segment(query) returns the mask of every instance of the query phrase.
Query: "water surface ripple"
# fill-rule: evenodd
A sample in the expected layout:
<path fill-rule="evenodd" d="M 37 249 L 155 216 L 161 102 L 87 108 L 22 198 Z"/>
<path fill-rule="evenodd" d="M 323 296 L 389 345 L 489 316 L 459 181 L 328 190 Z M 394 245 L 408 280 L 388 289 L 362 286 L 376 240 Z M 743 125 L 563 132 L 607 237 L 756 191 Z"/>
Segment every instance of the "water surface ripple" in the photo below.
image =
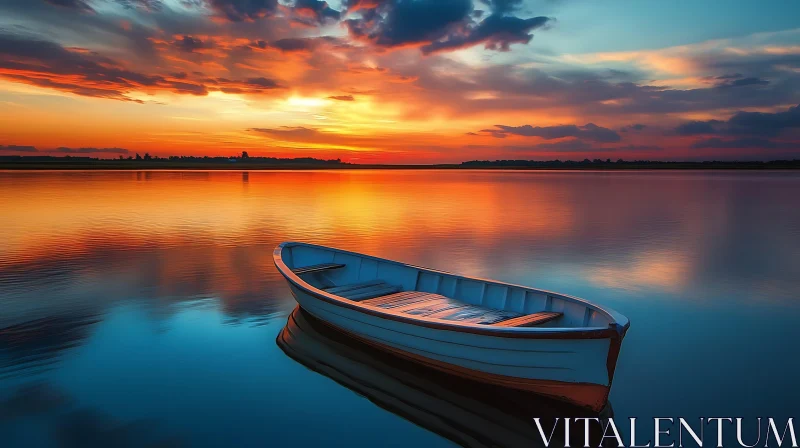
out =
<path fill-rule="evenodd" d="M 629 316 L 633 325 L 624 344 L 611 397 L 616 417 L 790 417 L 800 397 L 797 342 L 800 338 L 800 206 L 800 174 L 791 172 L 522 172 L 484 171 L 89 172 L 0 172 L 0 444 L 4 446 L 141 446 L 149 444 L 184 446 L 346 445 L 359 446 L 445 446 L 464 439 L 440 433 L 389 406 L 376 406 L 356 387 L 306 368 L 316 360 L 293 361 L 275 342 L 295 304 L 272 264 L 271 251 L 280 241 L 293 240 L 323 244 L 434 268 L 553 290 L 608 305 Z M 452 396 L 455 403 L 476 398 Z"/>

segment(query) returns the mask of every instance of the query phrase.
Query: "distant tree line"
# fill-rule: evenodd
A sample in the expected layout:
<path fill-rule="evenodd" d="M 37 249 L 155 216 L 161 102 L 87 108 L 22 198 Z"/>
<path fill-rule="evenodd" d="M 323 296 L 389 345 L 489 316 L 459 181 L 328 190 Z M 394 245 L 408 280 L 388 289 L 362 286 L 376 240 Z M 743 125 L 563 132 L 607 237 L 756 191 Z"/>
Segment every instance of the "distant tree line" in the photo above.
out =
<path fill-rule="evenodd" d="M 0 155 L 0 163 L 8 164 L 12 167 L 28 164 L 37 163 L 47 166 L 65 165 L 72 166 L 80 164 L 88 166 L 130 168 L 149 166 L 156 168 L 174 166 L 186 166 L 201 165 L 216 168 L 240 165 L 244 167 L 260 166 L 314 167 L 348 167 L 355 166 L 337 159 L 318 159 L 310 157 L 290 158 L 264 157 L 254 157 L 249 155 L 246 150 L 240 154 L 231 156 L 173 156 L 161 157 L 156 155 L 135 153 L 127 156 L 121 155 L 116 158 L 108 159 L 89 157 L 38 155 L 34 156 L 12 155 Z"/>
<path fill-rule="evenodd" d="M 615 161 L 608 159 L 585 159 L 581 161 L 566 160 L 562 161 L 558 159 L 548 161 L 526 160 L 477 160 L 462 162 L 460 166 L 466 168 L 500 168 L 504 167 L 513 168 L 647 168 L 720 168 L 726 167 L 781 168 L 800 168 L 800 160 L 747 161 L 667 161 L 635 160 L 627 161 L 620 158 Z"/>
<path fill-rule="evenodd" d="M 209 169 L 228 169 L 238 167 L 245 169 L 268 169 L 273 167 L 292 169 L 338 168 L 353 169 L 363 168 L 394 169 L 424 169 L 428 168 L 443 169 L 540 169 L 800 169 L 800 160 L 746 161 L 667 161 L 637 160 L 585 159 L 581 161 L 563 160 L 538 161 L 534 160 L 476 160 L 463 162 L 459 164 L 418 165 L 366 164 L 352 164 L 336 159 L 325 160 L 308 157 L 296 158 L 254 157 L 243 151 L 240 155 L 230 156 L 176 156 L 160 157 L 146 153 L 120 157 L 116 159 L 103 159 L 79 156 L 22 156 L 16 155 L 0 156 L 0 162 L 3 168 L 24 168 L 73 167 L 127 169 L 184 167 L 188 168 L 201 167 Z"/>
<path fill-rule="evenodd" d="M 345 165 L 349 164 L 338 159 L 318 159 L 309 157 L 295 158 L 255 157 L 250 157 L 247 151 L 242 151 L 241 155 L 223 156 L 174 156 L 160 157 L 156 155 L 151 156 L 148 152 L 142 156 L 138 153 L 127 157 L 119 156 L 118 160 L 142 162 L 154 161 L 165 162 L 163 161 L 177 162 L 200 163 L 233 163 L 241 161 L 249 163 L 280 164 L 312 164 L 317 165 L 322 164 Z"/>

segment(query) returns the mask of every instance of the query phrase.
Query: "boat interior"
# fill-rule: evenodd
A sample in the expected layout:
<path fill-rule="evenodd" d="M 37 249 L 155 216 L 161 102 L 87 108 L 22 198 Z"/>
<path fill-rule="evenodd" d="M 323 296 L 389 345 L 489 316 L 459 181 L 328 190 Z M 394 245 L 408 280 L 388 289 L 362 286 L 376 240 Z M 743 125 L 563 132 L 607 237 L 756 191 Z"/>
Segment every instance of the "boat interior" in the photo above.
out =
<path fill-rule="evenodd" d="M 288 268 L 308 285 L 338 297 L 364 305 L 410 316 L 471 324 L 512 327 L 605 328 L 612 322 L 611 316 L 600 308 L 576 298 L 520 286 L 461 276 L 445 272 L 427 269 L 379 258 L 324 247 L 294 243 L 284 245 L 281 250 L 281 258 Z"/>

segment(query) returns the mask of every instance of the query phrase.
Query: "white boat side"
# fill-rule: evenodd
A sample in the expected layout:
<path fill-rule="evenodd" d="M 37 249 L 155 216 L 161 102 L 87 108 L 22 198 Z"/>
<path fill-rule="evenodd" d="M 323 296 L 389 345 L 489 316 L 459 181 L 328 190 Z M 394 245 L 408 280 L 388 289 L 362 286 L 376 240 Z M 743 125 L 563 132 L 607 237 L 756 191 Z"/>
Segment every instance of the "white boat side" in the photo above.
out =
<path fill-rule="evenodd" d="M 278 246 L 273 254 L 276 267 L 287 280 L 294 297 L 305 310 L 321 320 L 366 342 L 452 373 L 506 386 L 538 392 L 598 410 L 605 406 L 621 344 L 629 325 L 628 319 L 616 312 L 574 297 L 533 288 L 454 274 L 347 251 L 303 243 L 287 242 Z M 357 302 L 328 292 L 322 287 L 370 281 L 380 279 L 397 286 L 403 291 L 420 291 L 438 294 L 474 305 L 525 314 L 547 311 L 564 313 L 558 319 L 535 327 L 506 327 L 414 316 Z M 299 276 L 292 269 L 333 262 L 344 266 L 338 269 Z"/>
<path fill-rule="evenodd" d="M 466 447 L 546 447 L 540 437 L 533 418 L 539 418 L 547 422 L 567 416 L 573 417 L 600 418 L 596 429 L 603 428 L 614 414 L 610 404 L 600 412 L 594 412 L 514 389 L 500 388 L 438 372 L 397 357 L 363 343 L 317 319 L 298 306 L 290 315 L 286 325 L 276 338 L 277 345 L 292 359 L 356 392 L 383 408 Z M 574 441 L 584 437 L 583 425 L 573 426 L 570 436 L 558 432 L 550 442 L 549 446 L 564 446 L 571 436 Z M 591 446 L 600 445 L 602 430 L 598 430 L 590 441 Z"/>

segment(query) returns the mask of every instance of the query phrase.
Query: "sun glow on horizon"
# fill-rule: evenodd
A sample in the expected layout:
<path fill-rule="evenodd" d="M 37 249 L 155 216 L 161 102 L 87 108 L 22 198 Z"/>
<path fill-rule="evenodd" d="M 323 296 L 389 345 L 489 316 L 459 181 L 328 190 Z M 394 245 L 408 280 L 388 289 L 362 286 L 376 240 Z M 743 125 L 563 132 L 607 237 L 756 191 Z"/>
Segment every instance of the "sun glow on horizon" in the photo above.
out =
<path fill-rule="evenodd" d="M 644 36 L 640 45 L 615 38 L 620 28 L 589 23 L 577 10 L 600 12 L 594 4 L 542 6 L 520 2 L 502 14 L 479 14 L 486 4 L 468 1 L 471 7 L 454 12 L 450 20 L 427 9 L 436 2 L 421 0 L 398 30 L 392 8 L 380 9 L 381 2 L 332 2 L 319 9 L 285 1 L 273 10 L 270 2 L 158 2 L 135 2 L 125 8 L 108 0 L 0 4 L 5 23 L 12 25 L 0 37 L 0 155 L 79 155 L 108 158 L 145 152 L 155 155 L 227 155 L 243 151 L 261 155 L 350 158 L 388 163 L 451 163 L 477 159 L 677 159 L 790 159 L 800 157 L 800 137 L 790 119 L 800 103 L 800 30 L 795 26 L 781 30 L 752 28 L 713 35 L 692 29 L 679 41 L 668 35 L 653 41 Z M 761 112 L 765 116 L 741 115 L 745 120 L 730 120 L 743 112 Z M 640 17 L 654 27 L 656 17 Z"/>

